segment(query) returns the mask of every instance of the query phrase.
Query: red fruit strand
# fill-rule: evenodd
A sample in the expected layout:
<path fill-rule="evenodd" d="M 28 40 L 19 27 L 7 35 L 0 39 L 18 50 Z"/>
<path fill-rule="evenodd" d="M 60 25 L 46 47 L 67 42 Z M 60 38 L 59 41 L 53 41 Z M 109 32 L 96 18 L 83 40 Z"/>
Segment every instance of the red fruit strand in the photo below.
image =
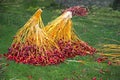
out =
<path fill-rule="evenodd" d="M 71 11 L 73 16 L 86 16 L 88 13 L 88 9 L 84 7 L 80 6 L 74 6 L 69 8 L 68 8 L 64 10 L 63 11 L 62 13 L 69 11 Z"/>

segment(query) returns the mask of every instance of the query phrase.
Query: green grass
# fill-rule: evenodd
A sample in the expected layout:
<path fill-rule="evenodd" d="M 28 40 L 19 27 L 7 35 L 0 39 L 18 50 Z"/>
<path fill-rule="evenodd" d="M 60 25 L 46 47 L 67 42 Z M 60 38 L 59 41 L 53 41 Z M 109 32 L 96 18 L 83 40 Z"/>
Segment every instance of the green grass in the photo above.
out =
<path fill-rule="evenodd" d="M 99 78 L 103 78 L 103 80 L 120 80 L 120 71 L 119 66 L 112 65 L 110 66 L 105 63 L 100 63 L 95 62 L 94 58 L 89 56 L 83 57 L 78 57 L 78 56 L 73 59 L 78 60 L 82 60 L 86 62 L 85 64 L 73 62 L 69 62 L 65 61 L 65 62 L 58 65 L 45 66 L 45 67 L 40 66 L 36 66 L 24 64 L 18 64 L 13 61 L 9 61 L 4 59 L 4 62 L 8 63 L 9 65 L 6 70 L 3 77 L 1 78 L 0 79 L 1 80 L 66 80 L 90 80 L 94 77 L 98 78 L 96 79 L 99 80 L 101 79 Z M 92 9 L 89 15 L 85 17 L 73 17 L 72 19 L 73 23 L 73 27 L 74 27 L 76 31 L 76 35 L 77 33 L 81 39 L 87 42 L 91 45 L 96 48 L 99 48 L 99 45 L 109 43 L 120 44 L 120 43 L 116 42 L 110 39 L 116 39 L 114 40 L 120 41 L 120 12 L 116 11 L 111 10 L 113 9 L 103 8 L 105 9 Z M 19 3 L 15 3 L 20 7 L 16 8 L 16 7 L 9 4 L 5 4 L 3 5 L 5 9 L 6 10 L 2 9 L 0 11 L 0 54 L 2 54 L 6 53 L 12 42 L 13 38 L 13 37 L 19 28 L 23 26 L 26 22 L 32 15 L 36 10 L 37 10 L 38 6 L 32 7 L 21 6 L 21 4 Z M 44 8 L 43 10 L 42 19 L 43 17 L 43 22 L 46 24 L 60 15 L 60 9 Z M 107 70 L 102 75 L 99 71 L 100 69 Z M 29 79 L 28 76 L 32 76 L 32 79 Z M 44 6 L 45 4 L 47 2 L 44 2 Z M 108 38 L 107 40 L 104 38 Z"/>

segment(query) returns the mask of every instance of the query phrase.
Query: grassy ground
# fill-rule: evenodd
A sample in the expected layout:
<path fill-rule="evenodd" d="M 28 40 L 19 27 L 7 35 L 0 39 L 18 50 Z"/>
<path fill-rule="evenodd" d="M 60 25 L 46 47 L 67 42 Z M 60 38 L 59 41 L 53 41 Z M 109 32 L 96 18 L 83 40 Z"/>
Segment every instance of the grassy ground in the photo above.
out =
<path fill-rule="evenodd" d="M 94 77 L 95 77 L 99 80 L 102 78 L 102 80 L 120 80 L 120 71 L 119 66 L 115 65 L 113 65 L 109 66 L 108 64 L 104 63 L 100 63 L 100 64 L 94 61 L 94 58 L 89 56 L 84 57 L 80 57 L 78 56 L 73 59 L 77 60 L 81 60 L 85 61 L 85 64 L 74 62 L 69 62 L 65 61 L 65 62 L 58 65 L 48 66 L 43 67 L 39 66 L 35 66 L 23 64 L 18 64 L 13 61 L 8 61 L 4 59 L 3 61 L 8 63 L 9 65 L 6 70 L 2 78 L 0 78 L 0 80 L 90 80 Z M 88 16 L 84 17 L 73 17 L 73 25 L 76 31 L 76 35 L 77 33 L 81 39 L 87 42 L 91 45 L 96 48 L 100 48 L 100 46 L 98 45 L 104 44 L 108 44 L 112 43 L 116 44 L 120 44 L 120 12 L 116 11 L 112 11 L 114 10 L 106 8 L 103 9 L 95 8 L 91 10 L 90 9 L 90 14 Z M 19 28 L 23 26 L 25 23 L 36 10 L 39 7 L 29 7 L 23 6 L 19 3 L 14 4 L 16 5 L 6 4 L 0 4 L 4 7 L 0 8 L 0 54 L 2 54 L 6 53 L 8 48 L 11 44 L 13 39 L 13 37 Z M 60 15 L 60 9 L 45 8 L 44 7 L 42 16 L 43 18 L 43 22 L 46 24 L 50 21 L 54 19 Z M 101 68 L 104 72 L 102 73 L 100 73 Z"/>

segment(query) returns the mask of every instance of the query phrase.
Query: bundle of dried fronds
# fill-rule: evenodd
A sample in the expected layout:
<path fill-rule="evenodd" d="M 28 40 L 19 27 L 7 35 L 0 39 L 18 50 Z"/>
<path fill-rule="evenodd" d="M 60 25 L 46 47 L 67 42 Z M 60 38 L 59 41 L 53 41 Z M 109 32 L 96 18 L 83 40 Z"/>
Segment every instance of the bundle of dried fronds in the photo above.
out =
<path fill-rule="evenodd" d="M 44 27 L 41 17 L 41 15 L 42 11 L 39 9 L 21 29 L 17 32 L 15 36 L 12 44 L 11 47 L 10 46 L 8 53 L 4 56 L 7 56 L 8 59 L 13 60 L 14 60 L 19 63 L 24 63 L 38 65 L 45 65 L 56 64 L 61 62 L 65 59 L 59 48 L 56 44 L 45 32 L 42 28 Z"/>
<path fill-rule="evenodd" d="M 104 45 L 100 45 L 102 46 L 101 49 L 99 49 L 97 50 L 102 53 L 97 53 L 101 56 L 97 59 L 98 62 L 102 62 L 107 61 L 109 65 L 110 64 L 115 64 L 120 65 L 120 45 L 114 44 L 102 44 Z"/>
<path fill-rule="evenodd" d="M 95 49 L 87 44 L 87 43 L 83 41 L 78 38 L 74 31 L 74 28 L 72 26 L 72 22 L 70 18 L 72 18 L 72 12 L 69 11 L 62 14 L 62 15 L 48 24 L 44 29 L 49 36 L 50 37 L 57 43 L 60 48 L 60 50 L 64 53 L 66 57 L 73 57 L 77 55 L 81 55 L 83 56 L 88 54 L 92 54 L 95 53 Z"/>

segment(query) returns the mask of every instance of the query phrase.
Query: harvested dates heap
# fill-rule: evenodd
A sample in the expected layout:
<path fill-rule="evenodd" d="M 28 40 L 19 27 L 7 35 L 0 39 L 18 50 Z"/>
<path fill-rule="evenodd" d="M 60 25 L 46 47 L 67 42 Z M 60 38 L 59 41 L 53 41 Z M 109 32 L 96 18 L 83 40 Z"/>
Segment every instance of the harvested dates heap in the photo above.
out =
<path fill-rule="evenodd" d="M 49 23 L 44 27 L 41 17 L 42 10 L 40 9 L 35 12 L 35 13 L 22 28 L 19 29 L 19 30 L 14 37 L 13 43 L 12 43 L 10 48 L 9 48 L 7 53 L 4 55 L 6 56 L 8 60 L 13 60 L 17 62 L 17 63 L 21 63 L 28 64 L 45 66 L 48 65 L 58 64 L 62 62 L 68 58 L 70 58 L 74 57 L 78 55 L 83 56 L 88 55 L 92 55 L 95 53 L 96 49 L 90 46 L 85 42 L 79 39 L 75 33 L 73 26 L 72 28 L 72 23 L 71 19 L 72 17 L 72 13 L 71 11 L 67 11 L 57 18 Z"/>

